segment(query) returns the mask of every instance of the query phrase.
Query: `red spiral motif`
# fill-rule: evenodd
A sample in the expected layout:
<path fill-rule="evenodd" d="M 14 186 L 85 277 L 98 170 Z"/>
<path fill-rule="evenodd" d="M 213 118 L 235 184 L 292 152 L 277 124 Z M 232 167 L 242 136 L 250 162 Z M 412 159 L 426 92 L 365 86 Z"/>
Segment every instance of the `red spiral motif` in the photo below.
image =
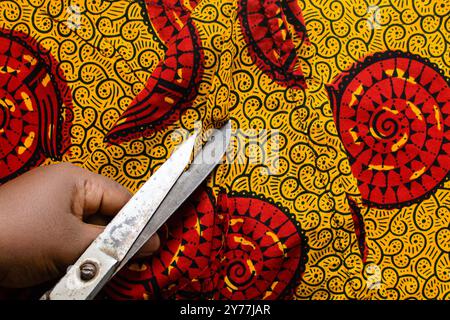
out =
<path fill-rule="evenodd" d="M 287 214 L 274 205 L 265 200 L 241 195 L 229 196 L 222 194 L 218 201 L 219 212 L 227 212 L 229 216 L 229 229 L 226 236 L 224 251 L 220 263 L 220 278 L 215 298 L 222 299 L 244 300 L 251 299 L 274 299 L 283 297 L 302 268 L 302 260 L 306 255 L 302 249 L 305 244 L 295 222 L 289 218 Z"/>
<path fill-rule="evenodd" d="M 387 52 L 369 57 L 341 76 L 329 89 L 339 133 L 349 156 L 353 173 L 358 180 L 361 194 L 366 201 L 379 206 L 390 206 L 412 202 L 424 197 L 436 188 L 447 178 L 450 167 L 450 89 L 449 82 L 438 68 L 421 58 L 403 52 Z"/>
<path fill-rule="evenodd" d="M 303 248 L 305 244 L 296 224 L 286 213 L 267 201 L 253 197 L 220 195 L 216 204 L 207 191 L 200 189 L 191 198 L 170 220 L 161 235 L 162 239 L 161 249 L 151 260 L 133 264 L 118 274 L 105 291 L 107 295 L 115 299 L 174 298 L 254 299 L 273 299 L 283 297 L 292 286 L 303 267 L 306 254 Z"/>
<path fill-rule="evenodd" d="M 0 183 L 8 180 L 39 164 L 47 157 L 58 159 L 69 138 L 69 130 L 72 116 L 71 109 L 71 94 L 65 83 L 58 78 L 58 65 L 52 56 L 43 49 L 39 48 L 35 40 L 17 31 L 0 30 Z"/>

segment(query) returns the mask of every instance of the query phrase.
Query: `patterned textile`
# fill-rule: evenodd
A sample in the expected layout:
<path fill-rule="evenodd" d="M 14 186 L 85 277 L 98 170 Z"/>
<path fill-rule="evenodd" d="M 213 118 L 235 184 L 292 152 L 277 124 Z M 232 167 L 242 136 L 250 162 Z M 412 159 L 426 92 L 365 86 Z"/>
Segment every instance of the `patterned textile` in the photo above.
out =
<path fill-rule="evenodd" d="M 112 280 L 102 294 L 113 299 L 187 298 L 238 299 L 450 299 L 450 291 L 450 61 L 450 3 L 445 0 L 418 1 L 408 0 L 351 1 L 311 0 L 117 0 L 7 0 L 0 3 L 0 184 L 34 167 L 65 160 L 114 179 L 133 192 L 164 162 L 181 138 L 200 125 L 205 140 L 212 129 L 231 119 L 233 132 L 227 159 L 161 230 L 162 248 L 151 258 L 132 262 Z"/>

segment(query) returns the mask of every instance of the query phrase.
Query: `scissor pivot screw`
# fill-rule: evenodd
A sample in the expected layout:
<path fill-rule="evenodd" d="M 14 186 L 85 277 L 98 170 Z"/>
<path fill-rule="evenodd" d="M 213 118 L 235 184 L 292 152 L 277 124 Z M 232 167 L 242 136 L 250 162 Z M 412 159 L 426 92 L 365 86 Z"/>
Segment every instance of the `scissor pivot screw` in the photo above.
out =
<path fill-rule="evenodd" d="M 88 281 L 92 279 L 96 276 L 97 272 L 97 267 L 94 263 L 90 262 L 84 262 L 84 263 L 80 265 L 80 276 L 81 280 L 86 281 Z"/>

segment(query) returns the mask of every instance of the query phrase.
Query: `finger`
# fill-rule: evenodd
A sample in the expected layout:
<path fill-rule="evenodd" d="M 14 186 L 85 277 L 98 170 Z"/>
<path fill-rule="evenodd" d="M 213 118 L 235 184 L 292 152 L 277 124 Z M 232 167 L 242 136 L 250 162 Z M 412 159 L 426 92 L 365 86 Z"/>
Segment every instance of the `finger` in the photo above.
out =
<path fill-rule="evenodd" d="M 105 226 L 111 221 L 113 217 L 109 216 L 101 215 L 94 214 L 82 220 L 86 223 L 103 226 Z"/>
<path fill-rule="evenodd" d="M 95 214 L 99 214 L 111 216 L 115 215 L 129 200 L 131 197 L 131 193 L 124 187 L 115 181 L 103 176 L 81 169 L 82 173 L 79 178 L 76 189 L 77 189 L 74 201 L 79 203 L 78 205 L 82 207 L 82 216 L 85 217 Z"/>
<path fill-rule="evenodd" d="M 67 225 L 70 225 L 70 231 L 64 234 L 66 241 L 60 241 L 53 252 L 57 252 L 56 259 L 60 267 L 64 268 L 65 266 L 72 265 L 83 253 L 96 238 L 105 228 L 102 226 L 87 224 L 73 217 L 67 221 Z"/>
<path fill-rule="evenodd" d="M 145 257 L 150 256 L 156 252 L 159 249 L 160 245 L 160 239 L 158 235 L 159 234 L 154 234 L 144 245 L 138 252 L 135 257 Z"/>

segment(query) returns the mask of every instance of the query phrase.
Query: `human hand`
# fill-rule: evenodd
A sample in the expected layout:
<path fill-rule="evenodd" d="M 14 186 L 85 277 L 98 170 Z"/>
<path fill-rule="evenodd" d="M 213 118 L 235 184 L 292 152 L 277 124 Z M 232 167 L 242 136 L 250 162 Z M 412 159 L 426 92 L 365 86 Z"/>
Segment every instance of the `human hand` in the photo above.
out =
<path fill-rule="evenodd" d="M 0 287 L 28 287 L 54 279 L 63 275 L 69 265 L 73 264 L 91 243 L 105 228 L 92 222 L 105 221 L 105 217 L 110 219 L 124 206 L 131 196 L 127 189 L 110 179 L 67 163 L 36 168 L 0 186 Z M 159 248 L 159 237 L 155 234 L 140 251 L 139 256 L 149 255 Z"/>

